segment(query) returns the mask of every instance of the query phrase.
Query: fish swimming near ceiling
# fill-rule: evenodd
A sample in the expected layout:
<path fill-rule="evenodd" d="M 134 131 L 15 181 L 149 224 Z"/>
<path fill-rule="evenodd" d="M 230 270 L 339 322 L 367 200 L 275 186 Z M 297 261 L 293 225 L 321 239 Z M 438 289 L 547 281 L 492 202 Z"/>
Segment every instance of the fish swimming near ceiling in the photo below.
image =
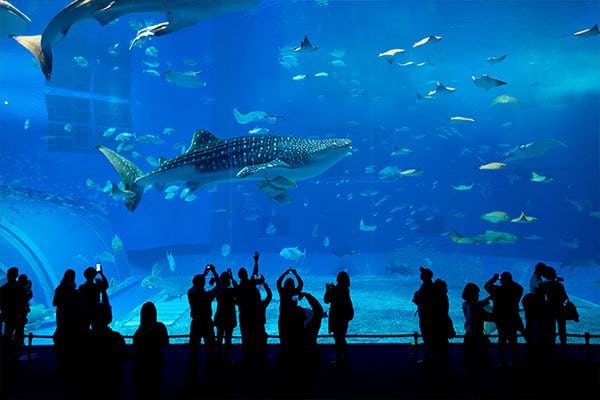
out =
<path fill-rule="evenodd" d="M 8 1 L 0 0 L 0 38 L 23 34 L 27 26 L 31 23 L 31 19 L 21 11 L 10 3 Z"/>
<path fill-rule="evenodd" d="M 506 162 L 528 159 L 540 156 L 550 149 L 556 147 L 567 147 L 564 143 L 556 139 L 548 138 L 516 146 L 503 154 L 503 161 Z"/>
<path fill-rule="evenodd" d="M 479 77 L 472 76 L 472 79 L 475 85 L 486 90 L 487 91 L 495 87 L 506 85 L 508 83 L 492 77 L 487 74 L 483 74 Z"/>
<path fill-rule="evenodd" d="M 223 182 L 238 182 L 242 180 L 255 180 L 274 179 L 279 176 L 295 182 L 319 175 L 340 161 L 351 149 L 351 140 L 346 138 L 324 139 L 306 139 L 287 136 L 266 135 L 260 136 L 244 136 L 227 139 L 219 139 L 207 130 L 200 129 L 195 132 L 191 143 L 186 152 L 169 160 L 163 159 L 157 168 L 145 174 L 133 163 L 109 148 L 99 145 L 97 147 L 115 168 L 124 184 L 124 190 L 128 195 L 124 200 L 128 211 L 135 211 L 146 188 L 151 186 L 160 191 L 166 186 L 174 184 L 184 184 L 191 192 L 203 186 Z"/>
<path fill-rule="evenodd" d="M 15 40 L 27 49 L 36 57 L 47 80 L 51 79 L 53 58 L 52 51 L 53 47 L 65 37 L 73 25 L 88 19 L 95 19 L 103 26 L 126 14 L 135 13 L 166 13 L 167 21 L 154 25 L 145 27 L 138 31 L 132 42 L 131 46 L 144 37 L 161 36 L 189 27 L 200 21 L 223 14 L 242 10 L 257 5 L 260 0 L 104 0 L 74 0 L 55 15 L 48 24 L 41 35 L 23 36 L 12 36 Z"/>

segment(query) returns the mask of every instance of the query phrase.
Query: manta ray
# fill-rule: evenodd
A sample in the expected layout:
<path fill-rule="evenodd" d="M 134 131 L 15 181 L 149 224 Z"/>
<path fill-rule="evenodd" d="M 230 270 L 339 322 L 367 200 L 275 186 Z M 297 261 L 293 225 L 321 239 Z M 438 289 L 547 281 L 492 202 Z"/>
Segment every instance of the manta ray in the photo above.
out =
<path fill-rule="evenodd" d="M 503 162 L 509 162 L 537 157 L 543 154 L 551 148 L 558 146 L 567 147 L 564 143 L 558 140 L 549 138 L 550 139 L 544 139 L 516 146 L 503 154 Z"/>
<path fill-rule="evenodd" d="M 300 46 L 293 49 L 294 52 L 307 51 L 316 51 L 318 48 L 318 46 L 313 45 L 310 41 L 306 34 L 303 39 L 300 43 Z"/>
<path fill-rule="evenodd" d="M 584 37 L 595 36 L 600 34 L 600 30 L 599 29 L 598 24 L 594 24 L 592 27 L 581 30 L 573 33 L 572 35 L 575 36 L 580 37 Z"/>
<path fill-rule="evenodd" d="M 4 0 L 0 0 L 0 37 L 8 37 L 21 34 L 31 22 L 30 18 L 10 3 Z"/>
<path fill-rule="evenodd" d="M 165 35 L 193 25 L 200 21 L 223 14 L 248 8 L 257 5 L 260 0 L 115 0 L 74 0 L 52 18 L 41 35 L 25 36 L 13 36 L 15 40 L 31 52 L 37 59 L 46 79 L 50 80 L 52 73 L 52 48 L 64 38 L 72 26 L 87 19 L 95 19 L 103 26 L 126 14 L 135 13 L 166 13 L 167 21 L 140 29 L 132 42 L 130 48 L 139 40 L 145 37 Z"/>
<path fill-rule="evenodd" d="M 123 199 L 128 210 L 132 212 L 137 208 L 146 189 L 151 186 L 160 191 L 167 185 L 183 183 L 191 192 L 205 185 L 226 182 L 237 182 L 243 180 L 267 180 L 282 177 L 295 181 L 312 178 L 324 172 L 343 158 L 351 148 L 351 140 L 346 138 L 326 139 L 305 139 L 288 136 L 265 135 L 257 136 L 244 136 L 227 139 L 219 139 L 207 130 L 200 129 L 195 132 L 191 143 L 186 152 L 169 160 L 162 159 L 157 168 L 145 174 L 133 163 L 109 148 L 100 145 L 96 146 L 114 167 L 124 184 Z"/>
<path fill-rule="evenodd" d="M 486 90 L 487 91 L 494 87 L 502 86 L 507 84 L 507 82 L 502 81 L 495 78 L 491 77 L 487 74 L 483 74 L 479 77 L 472 76 L 472 79 L 475 85 Z"/>

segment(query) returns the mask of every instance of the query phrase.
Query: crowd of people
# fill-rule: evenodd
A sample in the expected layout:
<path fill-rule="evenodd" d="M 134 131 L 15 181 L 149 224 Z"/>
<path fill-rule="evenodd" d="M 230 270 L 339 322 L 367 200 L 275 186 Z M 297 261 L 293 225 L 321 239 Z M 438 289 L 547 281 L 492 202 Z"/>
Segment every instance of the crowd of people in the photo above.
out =
<path fill-rule="evenodd" d="M 56 357 L 60 370 L 72 383 L 89 381 L 96 397 L 116 392 L 121 383 L 120 367 L 129 359 L 133 359 L 133 375 L 138 398 L 155 398 L 159 395 L 164 366 L 163 350 L 169 343 L 167 328 L 159 319 L 155 304 L 149 301 L 142 305 L 139 324 L 129 351 L 121 334 L 111 329 L 112 309 L 107 291 L 109 284 L 100 265 L 83 270 L 85 282 L 77 287 L 75 270 L 67 269 L 54 292 L 53 305 L 56 309 L 56 329 L 53 335 Z M 536 266 L 529 283 L 529 294 L 506 271 L 492 276 L 482 287 L 489 295 L 480 300 L 480 288 L 476 283 L 468 282 L 462 291 L 464 323 L 464 360 L 466 369 L 473 374 L 484 371 L 489 363 L 489 323 L 495 324 L 498 336 L 497 347 L 499 367 L 510 368 L 518 364 L 517 339 L 519 332 L 526 339 L 528 356 L 539 361 L 554 344 L 557 336 L 561 344 L 566 344 L 566 320 L 579 318 L 574 310 L 567 310 L 568 297 L 561 279 L 554 268 L 540 262 Z M 241 336 L 241 365 L 260 378 L 267 364 L 266 310 L 273 298 L 273 293 L 259 267 L 260 253 L 253 254 L 254 265 L 250 274 L 244 266 L 238 270 L 236 279 L 231 268 L 219 273 L 213 264 L 206 265 L 202 273 L 194 275 L 187 293 L 190 315 L 188 378 L 193 381 L 201 364 L 206 366 L 207 372 L 214 371 L 213 367 L 232 364 L 232 338 L 234 329 L 239 325 Z M 344 271 L 339 272 L 335 283 L 326 283 L 322 301 L 330 306 L 327 313 L 317 297 L 304 290 L 304 282 L 296 269 L 288 268 L 277 278 L 276 287 L 279 297 L 278 333 L 279 337 L 279 365 L 282 370 L 313 369 L 321 364 L 320 352 L 317 340 L 324 316 L 328 318 L 327 331 L 332 334 L 335 344 L 335 366 L 342 368 L 348 365 L 348 347 L 346 339 L 349 323 L 354 317 L 354 308 L 350 294 L 350 275 Z M 435 281 L 432 269 L 420 267 L 421 284 L 411 300 L 416 304 L 424 350 L 422 364 L 436 368 L 447 368 L 449 339 L 457 335 L 449 311 L 448 288 L 446 282 L 438 277 Z M 14 266 L 7 270 L 7 282 L 0 287 L 0 303 L 3 349 L 13 348 L 16 354 L 23 345 L 25 324 L 32 294 L 31 281 Z M 112 384 L 95 387 L 92 382 L 99 379 Z M 524 310 L 525 324 L 519 314 L 521 305 Z M 200 363 L 201 349 L 206 358 Z M 300 306 L 304 298 L 309 307 Z M 217 303 L 213 316 L 213 302 Z"/>

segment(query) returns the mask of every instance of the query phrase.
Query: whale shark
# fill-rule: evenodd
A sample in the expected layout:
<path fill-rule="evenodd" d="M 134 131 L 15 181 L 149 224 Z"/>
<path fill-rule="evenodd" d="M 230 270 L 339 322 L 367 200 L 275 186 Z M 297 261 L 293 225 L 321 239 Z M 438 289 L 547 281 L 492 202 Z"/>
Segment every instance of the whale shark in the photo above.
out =
<path fill-rule="evenodd" d="M 87 19 L 95 19 L 103 26 L 126 14 L 135 13 L 166 13 L 167 21 L 143 28 L 138 31 L 129 48 L 143 37 L 160 36 L 165 35 L 193 25 L 200 21 L 226 13 L 242 10 L 256 5 L 261 0 L 117 0 L 74 0 L 55 15 L 47 25 L 41 35 L 19 36 L 13 36 L 14 39 L 32 53 L 38 61 L 46 79 L 50 80 L 52 73 L 52 48 L 66 36 L 72 26 Z"/>
<path fill-rule="evenodd" d="M 292 181 L 308 179 L 319 175 L 341 160 L 351 149 L 351 140 L 346 138 L 324 139 L 306 139 L 289 136 L 263 135 L 244 136 L 227 139 L 220 139 L 207 130 L 200 129 L 195 132 L 191 143 L 186 152 L 169 160 L 163 159 L 157 168 L 145 174 L 132 162 L 107 147 L 100 145 L 96 146 L 114 167 L 122 181 L 126 195 L 123 199 L 128 210 L 132 212 L 137 208 L 146 189 L 151 186 L 160 191 L 167 185 L 182 183 L 192 192 L 204 185 L 227 182 L 237 182 L 243 180 L 269 180 L 280 176 Z"/>
<path fill-rule="evenodd" d="M 31 22 L 31 19 L 21 11 L 7 1 L 0 0 L 0 37 L 7 37 L 21 34 Z"/>
<path fill-rule="evenodd" d="M 556 146 L 567 147 L 564 143 L 556 139 L 548 138 L 516 146 L 503 154 L 503 161 L 508 162 L 536 157 L 541 155 L 551 148 Z"/>

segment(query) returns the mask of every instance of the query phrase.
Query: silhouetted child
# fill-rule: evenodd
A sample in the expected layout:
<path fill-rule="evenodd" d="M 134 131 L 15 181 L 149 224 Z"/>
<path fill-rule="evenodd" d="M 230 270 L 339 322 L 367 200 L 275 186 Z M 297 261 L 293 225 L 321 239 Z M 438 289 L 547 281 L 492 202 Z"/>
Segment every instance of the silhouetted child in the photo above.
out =
<path fill-rule="evenodd" d="M 153 302 L 149 302 L 143 303 L 140 314 L 140 325 L 134 334 L 132 347 L 133 363 L 133 370 L 135 385 L 135 398 L 140 399 L 157 399 L 161 397 L 161 389 L 164 365 L 164 348 L 168 345 L 169 340 L 166 326 L 157 320 L 157 310 Z"/>
<path fill-rule="evenodd" d="M 330 304 L 328 316 L 328 331 L 333 334 L 335 343 L 336 355 L 335 364 L 340 365 L 348 364 L 348 350 L 346 338 L 349 323 L 354 317 L 354 310 L 352 301 L 350 295 L 350 279 L 348 273 L 344 271 L 340 271 L 337 275 L 336 280 L 336 284 L 331 283 L 327 283 L 324 298 L 325 304 Z"/>
<path fill-rule="evenodd" d="M 480 288 L 475 283 L 469 282 L 464 287 L 461 297 L 463 300 L 462 308 L 465 319 L 464 326 L 465 330 L 463 351 L 465 367 L 470 374 L 474 374 L 487 369 L 489 356 L 489 339 L 484 330 L 484 321 L 493 321 L 493 314 L 484 309 L 489 303 L 489 297 L 479 301 Z"/>

